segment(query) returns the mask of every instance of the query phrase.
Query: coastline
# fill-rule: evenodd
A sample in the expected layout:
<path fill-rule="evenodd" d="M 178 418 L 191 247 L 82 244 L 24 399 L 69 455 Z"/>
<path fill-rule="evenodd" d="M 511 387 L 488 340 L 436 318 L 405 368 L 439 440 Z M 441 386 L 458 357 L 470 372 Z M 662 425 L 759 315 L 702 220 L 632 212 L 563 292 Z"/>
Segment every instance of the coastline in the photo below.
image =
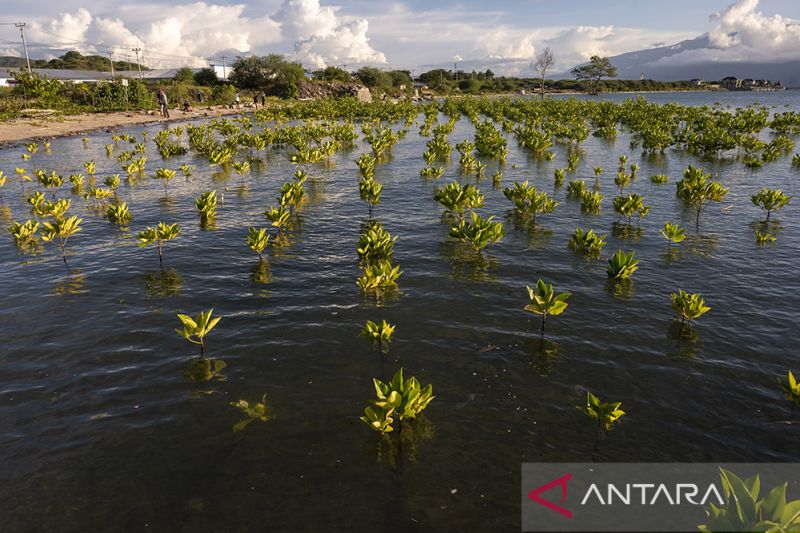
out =
<path fill-rule="evenodd" d="M 135 124 L 145 124 L 159 122 L 169 123 L 235 114 L 247 112 L 247 108 L 230 109 L 222 106 L 217 106 L 186 112 L 178 110 L 170 110 L 171 117 L 167 119 L 144 111 L 97 113 L 86 113 L 58 117 L 20 118 L 7 121 L 0 123 L 0 146 L 8 146 L 24 142 L 63 136 L 76 135 L 106 129 L 115 129 L 123 126 Z"/>

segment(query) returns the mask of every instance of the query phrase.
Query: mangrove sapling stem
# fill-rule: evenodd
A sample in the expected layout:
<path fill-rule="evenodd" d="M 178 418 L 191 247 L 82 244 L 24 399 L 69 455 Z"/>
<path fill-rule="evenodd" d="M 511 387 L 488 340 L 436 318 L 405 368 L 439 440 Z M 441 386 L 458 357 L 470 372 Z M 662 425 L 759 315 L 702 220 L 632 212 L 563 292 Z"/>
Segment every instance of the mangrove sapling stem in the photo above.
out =
<path fill-rule="evenodd" d="M 157 243 L 157 248 L 159 256 L 160 266 L 160 267 L 163 272 L 163 262 L 162 245 L 160 239 Z"/>

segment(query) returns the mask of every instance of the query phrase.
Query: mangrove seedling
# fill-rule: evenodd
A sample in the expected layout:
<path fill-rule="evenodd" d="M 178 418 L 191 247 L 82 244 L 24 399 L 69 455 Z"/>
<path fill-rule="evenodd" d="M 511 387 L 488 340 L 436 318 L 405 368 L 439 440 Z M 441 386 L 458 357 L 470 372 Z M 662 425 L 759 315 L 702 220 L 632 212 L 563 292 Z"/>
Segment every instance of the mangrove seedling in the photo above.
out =
<path fill-rule="evenodd" d="M 778 211 L 787 205 L 790 201 L 791 197 L 787 195 L 780 189 L 769 189 L 765 187 L 756 194 L 751 196 L 751 200 L 753 204 L 767 212 L 767 216 L 766 220 L 769 221 L 770 217 L 772 211 Z"/>
<path fill-rule="evenodd" d="M 555 294 L 552 284 L 546 284 L 542 279 L 538 279 L 536 289 L 526 286 L 530 303 L 524 307 L 525 310 L 542 316 L 541 335 L 543 338 L 544 334 L 547 315 L 556 316 L 564 312 L 568 305 L 566 301 L 572 294 L 567 292 Z"/>
<path fill-rule="evenodd" d="M 384 229 L 382 225 L 376 221 L 371 221 L 360 235 L 358 240 L 357 251 L 360 261 L 371 262 L 391 259 L 393 252 L 393 248 L 397 237 L 392 237 L 390 233 Z"/>
<path fill-rule="evenodd" d="M 557 201 L 548 197 L 547 193 L 543 191 L 538 191 L 534 186 L 529 185 L 527 181 L 520 183 L 515 181 L 512 187 L 506 187 L 503 192 L 506 197 L 513 202 L 518 213 L 524 217 L 531 217 L 531 223 L 535 225 L 537 216 L 552 213 L 558 205 Z"/>
<path fill-rule="evenodd" d="M 601 236 L 597 234 L 591 229 L 584 232 L 581 228 L 576 228 L 568 243 L 569 248 L 576 251 L 579 251 L 591 256 L 598 256 L 603 248 L 606 244 L 605 240 L 605 236 Z"/>
<path fill-rule="evenodd" d="M 628 194 L 630 195 L 616 197 L 613 202 L 613 206 L 619 217 L 626 219 L 626 224 L 630 225 L 633 216 L 638 214 L 638 219 L 639 221 L 651 211 L 651 206 L 645 206 L 643 202 L 645 197 L 635 194 Z"/>
<path fill-rule="evenodd" d="M 67 218 L 56 218 L 54 222 L 43 222 L 42 225 L 41 235 L 44 242 L 52 242 L 56 244 L 60 250 L 65 267 L 69 268 L 67 262 L 65 247 L 69 238 L 81 230 L 80 224 L 83 220 L 75 216 Z"/>
<path fill-rule="evenodd" d="M 666 222 L 662 230 L 660 230 L 661 235 L 668 241 L 668 249 L 672 243 L 679 243 L 685 240 L 685 229 L 680 227 L 676 224 L 670 222 Z"/>
<path fill-rule="evenodd" d="M 202 223 L 206 223 L 216 217 L 217 198 L 216 194 L 216 190 L 213 190 L 200 195 L 196 199 L 196 206 L 199 212 Z"/>
<path fill-rule="evenodd" d="M 14 221 L 9 228 L 9 230 L 13 237 L 17 246 L 23 247 L 32 243 L 36 240 L 35 234 L 39 227 L 39 223 L 34 220 L 27 220 L 25 223 L 21 223 Z"/>
<path fill-rule="evenodd" d="M 257 402 L 252 405 L 245 400 L 240 400 L 230 403 L 231 406 L 239 409 L 245 416 L 245 418 L 236 423 L 233 427 L 233 432 L 238 432 L 243 430 L 251 423 L 256 420 L 266 422 L 270 417 L 267 412 L 266 403 L 266 394 L 263 394 L 260 402 Z"/>
<path fill-rule="evenodd" d="M 93 177 L 95 173 L 96 168 L 95 167 L 95 162 L 93 159 L 83 163 L 83 166 L 88 174 Z"/>
<path fill-rule="evenodd" d="M 585 405 L 575 406 L 588 417 L 596 422 L 598 431 L 603 429 L 609 431 L 613 429 L 615 423 L 618 423 L 625 412 L 619 409 L 621 402 L 615 402 L 603 403 L 593 394 L 587 391 L 587 396 Z"/>
<path fill-rule="evenodd" d="M 756 475 L 744 480 L 724 468 L 720 468 L 720 478 L 726 504 L 718 507 L 710 503 L 706 508 L 708 523 L 699 526 L 699 530 L 704 533 L 716 533 L 730 531 L 767 531 L 776 533 L 794 531 L 800 529 L 800 500 L 787 501 L 787 483 L 776 486 L 767 492 L 764 498 L 758 500 L 761 487 L 760 477 Z"/>
<path fill-rule="evenodd" d="M 184 314 L 176 314 L 183 325 L 183 329 L 175 329 L 177 333 L 190 342 L 199 345 L 201 358 L 203 356 L 204 348 L 204 338 L 217 324 L 220 321 L 221 317 L 212 318 L 213 308 L 207 311 L 201 311 L 197 317 L 193 318 Z"/>
<path fill-rule="evenodd" d="M 268 246 L 270 237 L 267 233 L 267 228 L 260 228 L 250 227 L 248 230 L 248 234 L 246 244 L 252 250 L 258 254 L 259 261 L 263 261 L 263 252 L 266 248 Z"/>
<path fill-rule="evenodd" d="M 566 175 L 567 169 L 554 169 L 554 187 L 561 187 L 563 184 Z"/>
<path fill-rule="evenodd" d="M 393 334 L 396 327 L 383 320 L 379 323 L 367 320 L 360 333 L 360 335 L 378 345 L 385 351 L 392 339 Z"/>
<path fill-rule="evenodd" d="M 242 161 L 240 162 L 234 162 L 232 165 L 233 169 L 240 177 L 242 185 L 244 185 L 244 175 L 250 171 L 251 167 L 249 161 Z"/>
<path fill-rule="evenodd" d="M 154 178 L 162 181 L 164 187 L 165 197 L 168 193 L 167 187 L 169 182 L 175 177 L 176 171 L 171 169 L 165 168 L 158 168 L 154 177 Z"/>
<path fill-rule="evenodd" d="M 133 218 L 125 201 L 118 204 L 109 206 L 106 214 L 109 221 L 118 225 L 123 226 L 127 225 Z"/>
<path fill-rule="evenodd" d="M 796 405 L 800 406 L 800 384 L 791 370 L 788 373 L 788 381 L 785 383 L 779 381 L 784 393 L 786 393 L 786 398 L 791 401 Z"/>
<path fill-rule="evenodd" d="M 440 203 L 448 212 L 457 216 L 461 222 L 464 218 L 465 210 L 471 210 L 479 208 L 483 206 L 485 198 L 480 192 L 478 188 L 470 184 L 462 186 L 458 181 L 455 181 L 436 191 L 433 198 Z"/>
<path fill-rule="evenodd" d="M 372 407 L 365 408 L 365 416 L 360 419 L 379 433 L 387 433 L 393 430 L 392 424 L 395 416 L 401 422 L 407 420 L 413 420 L 424 410 L 435 397 L 432 393 L 432 385 L 428 384 L 424 389 L 415 377 L 403 379 L 403 368 L 400 368 L 395 374 L 390 382 L 384 383 L 377 379 L 373 379 L 377 399 L 372 401 Z"/>
<path fill-rule="evenodd" d="M 581 212 L 589 214 L 596 214 L 600 213 L 602 201 L 604 197 L 601 193 L 596 191 L 594 192 L 586 190 L 580 195 L 581 207 Z"/>
<path fill-rule="evenodd" d="M 710 310 L 711 308 L 704 305 L 704 300 L 699 293 L 690 294 L 680 289 L 676 293 L 672 293 L 671 298 L 673 308 L 681 318 L 682 325 L 688 321 L 691 326 L 691 321 L 698 318 Z"/>
<path fill-rule="evenodd" d="M 276 207 L 271 205 L 270 209 L 265 211 L 264 214 L 265 218 L 270 221 L 272 226 L 277 227 L 280 232 L 288 223 L 291 216 L 290 212 L 282 206 Z"/>
<path fill-rule="evenodd" d="M 374 207 L 380 203 L 383 186 L 379 181 L 373 178 L 368 179 L 362 178 L 359 181 L 359 192 L 361 200 L 368 204 L 369 216 L 370 220 L 372 218 Z"/>
<path fill-rule="evenodd" d="M 137 239 L 140 247 L 145 247 L 149 245 L 154 244 L 157 248 L 159 256 L 160 265 L 163 270 L 163 254 L 162 249 L 164 243 L 172 240 L 177 237 L 180 232 L 180 228 L 178 224 L 167 224 L 163 222 L 159 222 L 156 228 L 148 227 L 144 230 L 137 233 Z"/>
<path fill-rule="evenodd" d="M 684 171 L 683 178 L 676 183 L 676 191 L 677 195 L 686 205 L 696 210 L 696 228 L 699 229 L 699 222 L 702 209 L 711 202 L 721 202 L 725 197 L 729 190 L 718 183 L 713 181 L 709 181 L 711 175 L 698 168 L 690 166 Z"/>
<path fill-rule="evenodd" d="M 657 174 L 650 177 L 650 181 L 654 184 L 659 186 L 668 183 L 669 179 L 667 175 L 661 174 Z"/>
<path fill-rule="evenodd" d="M 568 183 L 567 190 L 567 196 L 573 198 L 580 198 L 587 190 L 587 185 L 585 180 L 574 180 Z"/>
<path fill-rule="evenodd" d="M 482 249 L 501 240 L 504 234 L 503 223 L 493 221 L 493 217 L 483 218 L 474 212 L 469 215 L 471 215 L 471 221 L 463 221 L 457 226 L 452 227 L 450 231 L 450 236 L 458 239 L 472 247 L 479 255 Z"/>
<path fill-rule="evenodd" d="M 635 251 L 628 253 L 622 250 L 618 250 L 609 261 L 609 266 L 607 269 L 607 273 L 610 278 L 617 280 L 622 280 L 629 279 L 638 268 L 639 260 L 634 259 Z"/>
<path fill-rule="evenodd" d="M 399 266 L 393 266 L 389 260 L 382 260 L 377 262 L 366 265 L 362 275 L 358 278 L 356 282 L 359 288 L 365 292 L 377 292 L 384 289 L 397 287 L 396 281 L 402 273 Z"/>

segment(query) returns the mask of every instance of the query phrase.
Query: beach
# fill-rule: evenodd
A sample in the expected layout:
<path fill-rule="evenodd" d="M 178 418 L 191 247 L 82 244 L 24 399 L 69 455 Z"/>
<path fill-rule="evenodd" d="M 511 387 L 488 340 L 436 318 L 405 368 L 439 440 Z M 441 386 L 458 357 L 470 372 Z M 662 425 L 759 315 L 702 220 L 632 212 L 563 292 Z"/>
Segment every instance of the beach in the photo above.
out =
<path fill-rule="evenodd" d="M 108 129 L 114 129 L 122 126 L 160 122 L 173 122 L 241 113 L 244 109 L 229 108 L 221 106 L 215 106 L 187 112 L 172 109 L 170 119 L 160 117 L 156 112 L 139 111 L 100 113 L 87 113 L 66 116 L 56 115 L 42 115 L 35 117 L 19 118 L 0 123 L 0 145 L 7 145 L 20 142 L 69 135 L 74 135 L 97 130 Z"/>

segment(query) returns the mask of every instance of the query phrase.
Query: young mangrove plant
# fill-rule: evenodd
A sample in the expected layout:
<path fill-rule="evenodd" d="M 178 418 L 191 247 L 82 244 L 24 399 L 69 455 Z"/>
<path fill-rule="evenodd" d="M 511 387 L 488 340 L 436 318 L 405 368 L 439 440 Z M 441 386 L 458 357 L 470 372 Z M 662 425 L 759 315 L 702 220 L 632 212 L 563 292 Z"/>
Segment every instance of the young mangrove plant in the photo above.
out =
<path fill-rule="evenodd" d="M 390 382 L 384 383 L 377 379 L 373 379 L 377 399 L 371 401 L 372 405 L 365 409 L 365 416 L 361 417 L 362 421 L 379 433 L 387 433 L 394 430 L 393 424 L 396 417 L 398 424 L 415 419 L 430 403 L 435 397 L 432 393 L 432 385 L 428 384 L 424 389 L 414 376 L 404 380 L 402 367 L 395 374 Z"/>
<path fill-rule="evenodd" d="M 126 226 L 131 221 L 133 217 L 129 210 L 128 205 L 124 202 L 123 202 L 109 206 L 106 215 L 111 222 L 120 226 Z"/>
<path fill-rule="evenodd" d="M 583 405 L 575 406 L 589 418 L 595 422 L 598 433 L 604 430 L 608 431 L 612 430 L 615 424 L 619 422 L 621 417 L 627 414 L 620 409 L 621 402 L 615 402 L 603 403 L 593 394 L 587 391 L 586 403 Z"/>
<path fill-rule="evenodd" d="M 256 402 L 252 405 L 246 400 L 239 400 L 235 402 L 231 402 L 230 405 L 238 409 L 243 413 L 245 417 L 233 426 L 233 431 L 238 432 L 243 430 L 251 423 L 257 420 L 264 422 L 268 421 L 270 417 L 267 412 L 266 401 L 266 394 L 263 394 L 260 402 Z"/>
<path fill-rule="evenodd" d="M 503 192 L 508 199 L 514 203 L 516 211 L 524 218 L 531 218 L 531 223 L 535 225 L 537 216 L 540 216 L 551 213 L 555 210 L 558 205 L 557 201 L 549 198 L 546 192 L 537 190 L 534 186 L 529 185 L 527 181 L 520 183 L 515 181 L 512 187 L 506 187 Z"/>
<path fill-rule="evenodd" d="M 662 230 L 660 230 L 661 235 L 668 241 L 668 249 L 672 243 L 676 244 L 682 242 L 685 238 L 685 229 L 680 227 L 676 224 L 670 222 L 666 222 Z"/>
<path fill-rule="evenodd" d="M 697 526 L 702 533 L 714 533 L 730 531 L 756 531 L 783 532 L 796 531 L 800 526 L 800 500 L 787 501 L 787 483 L 776 486 L 769 490 L 763 498 L 759 499 L 761 484 L 760 477 L 756 475 L 744 480 L 725 468 L 720 468 L 720 478 L 725 504 L 719 507 L 711 503 L 705 508 L 708 523 Z"/>
<path fill-rule="evenodd" d="M 216 190 L 213 190 L 200 195 L 196 199 L 196 206 L 199 213 L 202 224 L 206 224 L 215 219 L 216 215 L 217 199 Z"/>
<path fill-rule="evenodd" d="M 360 333 L 361 336 L 371 341 L 374 345 L 378 345 L 383 352 L 388 351 L 388 346 L 392 339 L 393 334 L 396 327 L 383 320 L 379 323 L 367 320 Z"/>
<path fill-rule="evenodd" d="M 569 248 L 575 251 L 578 251 L 590 256 L 599 256 L 603 247 L 606 245 L 605 236 L 601 236 L 597 234 L 591 229 L 584 232 L 581 228 L 576 228 L 575 232 L 570 238 L 568 244 Z"/>
<path fill-rule="evenodd" d="M 543 338 L 544 334 L 547 315 L 556 316 L 564 312 L 568 305 L 566 301 L 572 294 L 567 292 L 555 294 L 552 284 L 546 284 L 542 279 L 538 279 L 535 290 L 529 286 L 525 286 L 531 303 L 524 307 L 525 310 L 542 316 L 541 335 Z"/>
<path fill-rule="evenodd" d="M 207 311 L 201 311 L 197 317 L 193 318 L 184 314 L 176 314 L 183 326 L 183 329 L 175 329 L 177 333 L 190 342 L 197 344 L 200 348 L 200 355 L 202 358 L 204 351 L 204 340 L 206 335 L 215 327 L 222 317 L 212 317 L 213 308 Z"/>
<path fill-rule="evenodd" d="M 164 188 L 165 196 L 168 195 L 168 189 L 167 191 L 168 183 L 176 176 L 176 171 L 171 169 L 165 168 L 158 168 L 154 177 L 154 178 L 162 181 Z"/>
<path fill-rule="evenodd" d="M 390 233 L 384 229 L 382 225 L 376 221 L 370 221 L 360 234 L 357 247 L 357 252 L 360 260 L 369 263 L 378 261 L 391 259 L 393 252 L 393 248 L 397 237 L 392 237 Z"/>
<path fill-rule="evenodd" d="M 485 198 L 480 192 L 478 188 L 470 184 L 462 185 L 457 181 L 455 181 L 436 191 L 433 198 L 440 203 L 449 213 L 457 216 L 460 222 L 464 219 L 465 210 L 471 210 L 479 208 L 483 206 Z"/>
<path fill-rule="evenodd" d="M 80 223 L 83 221 L 75 215 L 69 218 L 57 217 L 54 222 L 42 222 L 41 237 L 44 242 L 52 242 L 57 245 L 60 251 L 65 267 L 69 268 L 67 261 L 65 249 L 68 239 L 72 236 L 81 231 Z"/>
<path fill-rule="evenodd" d="M 567 196 L 573 198 L 579 198 L 586 192 L 588 192 L 587 185 L 585 180 L 573 180 L 568 183 L 567 189 Z"/>
<path fill-rule="evenodd" d="M 244 175 L 250 171 L 251 167 L 249 161 L 242 161 L 240 162 L 234 162 L 232 165 L 233 169 L 240 178 L 242 187 L 244 185 Z"/>
<path fill-rule="evenodd" d="M 683 173 L 683 178 L 676 183 L 676 192 L 678 197 L 688 206 L 696 210 L 696 228 L 699 229 L 699 222 L 702 209 L 711 202 L 721 202 L 725 197 L 729 190 L 718 183 L 710 180 L 711 175 L 704 172 L 701 168 L 696 168 L 690 165 Z"/>
<path fill-rule="evenodd" d="M 582 213 L 591 214 L 598 214 L 601 209 L 602 201 L 604 197 L 600 192 L 594 191 L 594 192 L 586 190 L 580 195 L 581 209 Z"/>
<path fill-rule="evenodd" d="M 798 406 L 800 406 L 800 384 L 791 370 L 788 373 L 788 381 L 784 383 L 779 380 L 779 383 L 788 400 L 791 401 Z"/>
<path fill-rule="evenodd" d="M 502 223 L 493 221 L 493 217 L 483 218 L 474 212 L 470 214 L 471 221 L 462 221 L 456 226 L 451 227 L 450 236 L 458 239 L 470 246 L 480 255 L 482 249 L 501 240 L 504 235 L 504 231 Z"/>
<path fill-rule="evenodd" d="M 567 169 L 554 169 L 554 187 L 561 187 L 563 184 L 566 175 Z"/>
<path fill-rule="evenodd" d="M 669 179 L 667 175 L 663 174 L 657 174 L 650 177 L 650 181 L 654 184 L 659 186 L 668 183 Z"/>
<path fill-rule="evenodd" d="M 681 324 L 682 326 L 688 322 L 691 327 L 691 321 L 698 318 L 710 310 L 711 308 L 705 305 L 701 294 L 697 293 L 691 294 L 679 289 L 677 293 L 672 293 L 671 298 L 673 308 L 681 318 Z"/>
<path fill-rule="evenodd" d="M 14 221 L 9 228 L 9 231 L 14 238 L 15 244 L 20 247 L 28 246 L 36 242 L 35 234 L 39 227 L 39 223 L 34 220 L 27 220 L 26 222 L 22 223 Z"/>
<path fill-rule="evenodd" d="M 259 258 L 259 261 L 263 261 L 263 253 L 269 243 L 270 236 L 267 233 L 267 228 L 260 228 L 250 227 L 248 230 L 248 234 L 246 242 L 247 246 L 257 254 Z"/>
<path fill-rule="evenodd" d="M 379 294 L 382 290 L 395 288 L 398 285 L 396 281 L 402 273 L 399 266 L 393 266 L 389 260 L 381 260 L 376 262 L 365 265 L 363 273 L 357 280 L 356 283 L 361 290 L 365 292 L 372 292 Z"/>
<path fill-rule="evenodd" d="M 765 187 L 756 194 L 752 195 L 751 198 L 752 204 L 767 212 L 767 216 L 766 220 L 769 221 L 771 212 L 778 211 L 787 205 L 790 201 L 791 197 L 787 195 L 780 189 L 770 189 Z"/>
<path fill-rule="evenodd" d="M 145 230 L 138 232 L 137 237 L 140 247 L 145 247 L 149 245 L 155 245 L 158 251 L 160 265 L 163 270 L 163 247 L 164 243 L 172 240 L 178 236 L 180 232 L 180 228 L 178 224 L 167 224 L 163 222 L 159 222 L 156 228 L 147 226 Z"/>
<path fill-rule="evenodd" d="M 609 260 L 609 265 L 607 269 L 607 273 L 609 277 L 615 280 L 622 280 L 629 279 L 638 268 L 639 260 L 634 259 L 635 251 L 628 253 L 622 250 L 618 250 Z"/>
<path fill-rule="evenodd" d="M 626 224 L 630 225 L 633 216 L 638 215 L 637 223 L 650 212 L 652 206 L 644 206 L 644 197 L 636 194 L 628 194 L 630 195 L 616 197 L 613 202 L 614 209 L 620 218 L 626 218 Z"/>
<path fill-rule="evenodd" d="M 362 178 L 359 181 L 359 192 L 361 200 L 368 204 L 369 218 L 371 219 L 373 215 L 373 211 L 375 206 L 380 203 L 383 186 L 379 181 L 373 178 L 368 179 Z"/>

